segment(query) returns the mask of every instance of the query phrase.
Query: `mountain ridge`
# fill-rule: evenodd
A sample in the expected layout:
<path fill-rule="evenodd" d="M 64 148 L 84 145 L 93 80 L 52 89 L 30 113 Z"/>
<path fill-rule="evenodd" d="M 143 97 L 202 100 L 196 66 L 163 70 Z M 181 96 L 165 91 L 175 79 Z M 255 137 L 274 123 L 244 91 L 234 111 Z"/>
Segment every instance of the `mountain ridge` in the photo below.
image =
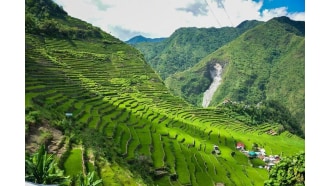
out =
<path fill-rule="evenodd" d="M 169 76 L 175 73 L 188 69 L 194 65 L 205 56 L 237 37 L 245 31 L 261 23 L 260 21 L 253 20 L 251 21 L 246 21 L 237 27 L 229 27 L 217 28 L 213 27 L 209 28 L 185 27 L 176 30 L 166 39 L 157 43 L 141 43 L 133 46 L 143 53 L 147 61 L 151 66 L 160 76 L 164 81 Z"/>
<path fill-rule="evenodd" d="M 137 35 L 139 36 L 135 36 L 124 42 L 126 43 L 135 45 L 133 44 L 143 43 L 141 42 L 146 42 L 150 43 L 151 41 L 151 43 L 156 42 L 160 42 L 164 40 L 165 39 L 167 38 L 163 37 L 165 38 L 148 38 L 141 35 Z"/>

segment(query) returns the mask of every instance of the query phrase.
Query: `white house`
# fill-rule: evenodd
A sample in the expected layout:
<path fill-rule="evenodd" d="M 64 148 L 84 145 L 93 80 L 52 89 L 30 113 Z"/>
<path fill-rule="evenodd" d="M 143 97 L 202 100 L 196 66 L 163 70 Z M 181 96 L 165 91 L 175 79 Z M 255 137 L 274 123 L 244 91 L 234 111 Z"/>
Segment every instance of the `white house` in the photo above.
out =
<path fill-rule="evenodd" d="M 216 154 L 219 155 L 220 154 L 220 150 L 218 146 L 216 145 L 214 145 L 213 148 Z"/>

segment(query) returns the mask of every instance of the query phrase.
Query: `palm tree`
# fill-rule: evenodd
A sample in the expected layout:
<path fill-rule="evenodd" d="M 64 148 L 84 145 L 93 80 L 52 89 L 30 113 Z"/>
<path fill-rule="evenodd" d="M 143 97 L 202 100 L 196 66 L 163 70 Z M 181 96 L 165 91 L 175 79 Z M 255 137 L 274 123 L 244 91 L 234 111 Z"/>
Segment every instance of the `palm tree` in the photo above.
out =
<path fill-rule="evenodd" d="M 94 173 L 96 172 L 92 171 L 94 172 L 90 172 L 86 175 L 88 176 L 83 176 L 81 173 L 79 176 L 80 186 L 96 186 L 102 182 L 102 179 L 101 179 L 94 181 Z"/>
<path fill-rule="evenodd" d="M 66 177 L 63 175 L 63 171 L 58 168 L 54 158 L 52 154 L 50 155 L 47 153 L 45 145 L 41 145 L 39 149 L 36 153 L 31 156 L 27 156 L 25 162 L 25 180 L 40 184 L 54 184 L 67 185 L 71 182 L 70 181 L 69 177 Z"/>

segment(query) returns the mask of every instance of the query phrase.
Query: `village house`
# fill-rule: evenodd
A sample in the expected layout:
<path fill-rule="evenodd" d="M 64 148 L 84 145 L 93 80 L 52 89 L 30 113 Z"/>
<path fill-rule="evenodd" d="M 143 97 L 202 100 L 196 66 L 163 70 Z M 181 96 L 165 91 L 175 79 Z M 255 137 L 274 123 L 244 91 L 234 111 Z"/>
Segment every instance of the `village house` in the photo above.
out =
<path fill-rule="evenodd" d="M 257 157 L 257 153 L 253 151 L 249 151 L 248 156 L 250 158 L 256 158 Z"/>
<path fill-rule="evenodd" d="M 280 162 L 280 156 L 278 155 L 271 155 L 267 156 L 264 156 L 262 159 L 266 164 L 264 168 L 267 168 L 265 169 L 269 170 L 276 164 Z"/>
<path fill-rule="evenodd" d="M 245 146 L 244 143 L 240 142 L 239 141 L 236 145 L 236 149 L 241 150 L 245 150 Z"/>
<path fill-rule="evenodd" d="M 219 148 L 216 144 L 215 146 L 214 144 L 212 153 L 216 153 L 214 154 L 220 155 L 220 153 L 221 153 Z"/>
<path fill-rule="evenodd" d="M 280 156 L 278 155 L 266 155 L 266 150 L 263 148 L 257 148 L 254 150 L 245 150 L 245 146 L 244 143 L 240 142 L 239 141 L 236 145 L 236 149 L 243 153 L 244 154 L 251 159 L 256 158 L 258 158 L 264 161 L 265 162 L 265 166 L 261 166 L 260 168 L 264 168 L 268 170 L 269 170 L 275 165 L 280 162 Z"/>
<path fill-rule="evenodd" d="M 265 149 L 261 148 L 262 149 L 259 149 L 260 154 L 263 156 L 267 155 L 266 154 L 266 153 Z"/>

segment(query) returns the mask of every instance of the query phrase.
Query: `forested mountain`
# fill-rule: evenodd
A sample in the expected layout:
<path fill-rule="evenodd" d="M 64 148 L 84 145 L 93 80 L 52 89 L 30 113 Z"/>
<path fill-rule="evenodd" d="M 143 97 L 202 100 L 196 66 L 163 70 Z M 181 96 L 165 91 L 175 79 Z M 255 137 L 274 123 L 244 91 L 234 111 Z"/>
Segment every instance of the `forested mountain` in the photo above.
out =
<path fill-rule="evenodd" d="M 286 17 L 274 18 L 251 29 L 246 32 L 239 37 L 206 57 L 193 67 L 183 72 L 175 74 L 166 80 L 166 85 L 175 95 L 179 95 L 195 105 L 201 106 L 203 101 L 203 94 L 209 87 L 213 80 L 210 73 L 216 63 L 222 66 L 221 82 L 213 96 L 210 105 L 215 106 L 228 99 L 232 101 L 241 102 L 253 105 L 267 101 L 274 101 L 280 107 L 286 108 L 295 122 L 300 124 L 300 126 L 304 126 L 305 80 L 305 44 L 304 29 L 305 23 L 301 21 L 293 21 Z"/>
<path fill-rule="evenodd" d="M 26 0 L 25 24 L 25 180 L 41 184 L 85 185 L 199 185 L 212 186 L 217 184 L 234 185 L 262 185 L 269 177 L 268 171 L 257 167 L 265 164 L 262 160 L 252 157 L 237 149 L 237 144 L 244 144 L 245 150 L 255 150 L 262 149 L 269 154 L 290 156 L 305 150 L 305 140 L 286 130 L 277 122 L 263 122 L 253 125 L 242 119 L 249 117 L 229 108 L 203 108 L 195 107 L 179 97 L 174 96 L 169 92 L 164 83 L 146 61 L 138 50 L 90 24 L 70 16 L 60 7 L 50 0 Z"/>
<path fill-rule="evenodd" d="M 139 35 L 140 36 L 136 36 L 132 38 L 127 41 L 126 42 L 126 43 L 134 45 L 135 44 L 146 42 L 159 42 L 164 40 L 165 39 L 167 38 L 147 38 L 143 36 Z"/>
<path fill-rule="evenodd" d="M 159 73 L 160 77 L 164 80 L 169 76 L 173 74 L 187 69 L 198 63 L 201 59 L 222 46 L 231 41 L 247 30 L 259 24 L 261 22 L 253 20 L 255 21 L 247 21 L 243 22 L 235 28 L 234 27 L 214 28 L 181 28 L 175 31 L 172 35 L 161 42 L 153 43 L 139 43 L 134 46 L 144 54 L 146 60 L 157 73 Z"/>

